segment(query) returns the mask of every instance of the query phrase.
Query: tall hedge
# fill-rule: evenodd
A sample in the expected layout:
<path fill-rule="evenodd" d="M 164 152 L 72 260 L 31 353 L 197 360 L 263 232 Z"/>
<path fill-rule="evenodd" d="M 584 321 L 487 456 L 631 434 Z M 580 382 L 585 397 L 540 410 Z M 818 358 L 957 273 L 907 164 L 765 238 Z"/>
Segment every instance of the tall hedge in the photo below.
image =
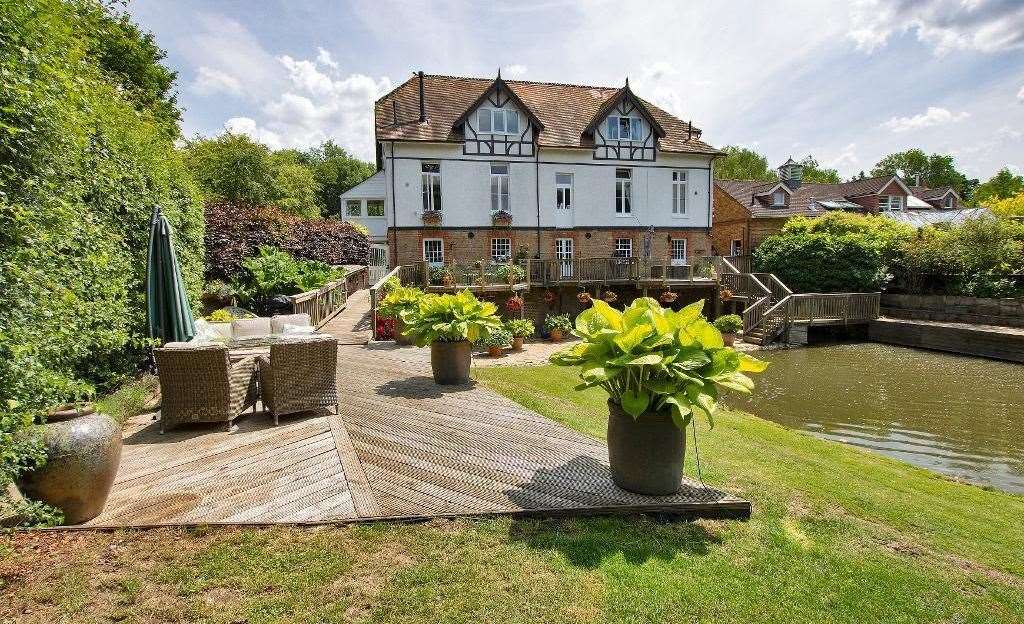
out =
<path fill-rule="evenodd" d="M 144 273 L 149 221 L 154 206 L 160 204 L 175 230 L 178 255 L 190 294 L 198 299 L 203 277 L 203 214 L 197 193 L 175 151 L 178 112 L 169 90 L 175 76 L 160 63 L 163 53 L 125 17 L 94 0 L 25 0 L 0 3 L 0 224 L 0 483 L 35 458 L 32 447 L 17 444 L 13 434 L 47 406 L 109 388 L 137 370 L 145 351 Z"/>

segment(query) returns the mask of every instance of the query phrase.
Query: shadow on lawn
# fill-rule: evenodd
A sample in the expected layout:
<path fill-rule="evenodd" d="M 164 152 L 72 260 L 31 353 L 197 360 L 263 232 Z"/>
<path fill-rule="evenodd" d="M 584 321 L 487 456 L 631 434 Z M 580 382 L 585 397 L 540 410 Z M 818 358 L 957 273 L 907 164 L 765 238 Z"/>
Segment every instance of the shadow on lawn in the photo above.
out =
<path fill-rule="evenodd" d="M 574 565 L 591 568 L 599 566 L 604 560 L 621 555 L 628 563 L 641 564 L 652 559 L 668 561 L 679 555 L 707 555 L 712 545 L 721 543 L 721 537 L 709 531 L 707 526 L 686 521 L 674 514 L 640 515 L 639 514 L 552 519 L 518 519 L 510 527 L 510 539 L 541 550 L 557 549 Z M 505 495 L 523 509 L 562 509 L 571 514 L 575 508 L 583 515 L 591 511 L 606 511 L 617 506 L 658 505 L 658 498 L 638 497 L 621 490 L 612 483 L 607 465 L 590 456 L 580 455 L 564 464 L 551 468 L 537 470 L 530 481 L 517 488 L 506 490 Z"/>

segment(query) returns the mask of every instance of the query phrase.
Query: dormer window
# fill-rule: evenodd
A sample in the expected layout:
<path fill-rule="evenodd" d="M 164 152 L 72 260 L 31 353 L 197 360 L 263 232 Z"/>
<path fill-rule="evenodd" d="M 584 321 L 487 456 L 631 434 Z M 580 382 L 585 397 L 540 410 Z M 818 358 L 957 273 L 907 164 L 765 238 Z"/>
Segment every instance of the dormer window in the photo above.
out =
<path fill-rule="evenodd" d="M 519 116 L 517 111 L 508 109 L 498 108 L 481 108 L 478 112 L 478 128 L 480 133 L 501 134 L 519 134 Z"/>
<path fill-rule="evenodd" d="M 778 190 L 773 193 L 772 200 L 772 206 L 785 206 L 786 202 L 786 195 L 784 191 Z"/>
<path fill-rule="evenodd" d="M 607 122 L 608 140 L 634 141 L 642 141 L 642 122 L 641 118 L 621 116 L 609 116 Z"/>
<path fill-rule="evenodd" d="M 950 209 L 954 208 L 954 198 L 952 194 L 946 196 L 945 201 L 945 208 Z"/>

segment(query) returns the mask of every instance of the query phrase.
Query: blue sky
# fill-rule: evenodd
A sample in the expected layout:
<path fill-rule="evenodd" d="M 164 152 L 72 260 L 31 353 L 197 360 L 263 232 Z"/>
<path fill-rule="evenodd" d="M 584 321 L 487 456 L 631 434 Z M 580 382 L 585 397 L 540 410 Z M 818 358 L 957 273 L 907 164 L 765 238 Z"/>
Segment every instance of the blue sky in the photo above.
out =
<path fill-rule="evenodd" d="M 227 128 L 252 135 L 274 147 L 305 147 L 331 138 L 366 159 L 372 158 L 372 102 L 415 72 L 492 77 L 500 66 L 506 78 L 618 86 L 628 77 L 637 93 L 704 129 L 704 138 L 714 145 L 745 144 L 767 155 L 772 165 L 811 154 L 846 177 L 869 168 L 883 155 L 912 147 L 955 155 L 962 171 L 984 180 L 1003 166 L 1024 171 L 1024 0 L 933 0 L 646 2 L 526 2 L 332 1 L 134 0 L 127 9 L 168 53 L 167 63 L 178 71 L 185 134 L 219 134 Z"/>

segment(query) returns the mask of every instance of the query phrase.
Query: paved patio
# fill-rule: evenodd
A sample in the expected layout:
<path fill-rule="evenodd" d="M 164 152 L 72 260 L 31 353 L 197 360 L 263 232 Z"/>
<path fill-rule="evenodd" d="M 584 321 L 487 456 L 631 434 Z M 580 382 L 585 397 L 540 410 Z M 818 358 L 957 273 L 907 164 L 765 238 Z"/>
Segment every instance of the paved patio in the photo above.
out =
<path fill-rule="evenodd" d="M 670 497 L 640 497 L 617 488 L 610 479 L 604 443 L 557 424 L 480 385 L 442 388 L 431 381 L 428 350 L 384 344 L 365 345 L 368 303 L 363 292 L 352 296 L 347 309 L 324 328 L 345 343 L 339 349 L 339 386 L 342 396 L 341 414 L 315 413 L 283 418 L 278 428 L 263 412 L 241 418 L 231 434 L 201 425 L 159 434 L 158 423 L 143 415 L 127 425 L 121 468 L 105 512 L 88 524 L 95 526 L 135 526 L 197 524 L 339 522 L 371 519 L 526 513 L 552 515 L 628 512 L 668 512 L 687 516 L 742 517 L 750 514 L 749 502 L 686 480 L 682 491 Z"/>

